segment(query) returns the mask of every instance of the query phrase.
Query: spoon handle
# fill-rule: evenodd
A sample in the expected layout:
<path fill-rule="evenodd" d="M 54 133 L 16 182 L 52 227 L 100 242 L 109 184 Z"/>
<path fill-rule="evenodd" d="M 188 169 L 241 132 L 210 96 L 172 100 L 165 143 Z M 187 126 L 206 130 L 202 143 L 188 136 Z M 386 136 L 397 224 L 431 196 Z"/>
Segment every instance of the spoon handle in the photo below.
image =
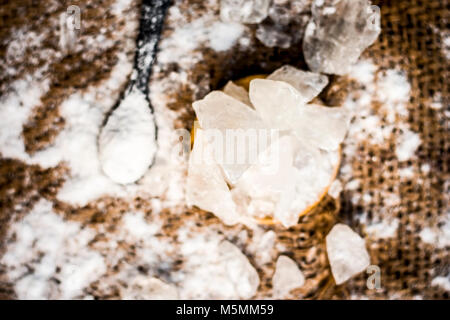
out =
<path fill-rule="evenodd" d="M 163 25 L 166 12 L 171 3 L 171 0 L 142 0 L 141 11 L 139 34 L 138 34 L 136 51 L 133 74 L 131 80 L 129 91 L 134 88 L 142 92 L 148 100 L 148 83 L 153 63 L 155 59 L 157 47 Z"/>

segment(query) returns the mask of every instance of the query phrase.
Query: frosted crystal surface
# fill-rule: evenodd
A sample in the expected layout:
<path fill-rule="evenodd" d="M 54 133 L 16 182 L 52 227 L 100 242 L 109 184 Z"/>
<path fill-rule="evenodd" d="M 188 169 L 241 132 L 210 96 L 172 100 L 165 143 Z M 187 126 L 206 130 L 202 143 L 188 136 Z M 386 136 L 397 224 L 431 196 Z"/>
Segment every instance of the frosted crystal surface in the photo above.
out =
<path fill-rule="evenodd" d="M 236 206 L 232 199 L 230 191 L 225 181 L 220 168 L 214 158 L 213 151 L 201 129 L 197 129 L 194 146 L 189 161 L 189 165 L 186 189 L 186 199 L 188 205 L 195 205 L 206 211 L 212 212 L 226 224 L 232 225 L 238 222 L 239 218 L 236 210 Z"/>
<path fill-rule="evenodd" d="M 283 81 L 293 86 L 306 100 L 308 102 L 315 98 L 328 84 L 328 77 L 317 73 L 309 72 L 300 70 L 294 67 L 289 65 L 285 65 L 275 71 L 266 78 L 269 80 Z"/>
<path fill-rule="evenodd" d="M 276 269 L 272 279 L 273 290 L 275 298 L 282 298 L 286 296 L 292 290 L 303 286 L 305 282 L 305 278 L 303 272 L 300 270 L 295 261 L 286 256 L 280 255 L 276 263 Z"/>
<path fill-rule="evenodd" d="M 327 252 L 333 276 L 337 285 L 338 285 L 343 283 L 355 275 L 365 270 L 370 265 L 370 258 L 366 248 L 364 239 L 362 238 L 348 226 L 343 224 L 336 224 L 326 237 Z"/>
<path fill-rule="evenodd" d="M 254 24 L 259 23 L 267 17 L 270 3 L 270 0 L 220 0 L 220 16 L 223 21 L 228 22 L 236 22 L 250 24 Z"/>
<path fill-rule="evenodd" d="M 224 93 L 247 105 L 253 108 L 250 101 L 248 93 L 244 88 L 238 85 L 231 81 L 229 81 L 225 86 L 223 90 Z"/>
<path fill-rule="evenodd" d="M 291 45 L 292 37 L 288 34 L 284 32 L 276 26 L 266 25 L 259 25 L 256 31 L 256 38 L 263 43 L 266 47 L 274 47 L 287 48 Z"/>
<path fill-rule="evenodd" d="M 307 26 L 303 42 L 303 48 L 305 59 L 309 67 L 312 71 L 317 72 L 342 75 L 346 74 L 351 70 L 351 66 L 357 61 L 362 52 L 376 40 L 380 32 L 380 15 L 379 8 L 371 5 L 370 1 L 366 0 L 316 0 L 312 6 L 312 16 L 310 21 Z"/>
<path fill-rule="evenodd" d="M 348 110 L 343 108 L 332 108 L 310 104 L 305 104 L 308 99 L 291 85 L 285 82 L 263 79 L 256 79 L 251 81 L 250 86 L 250 99 L 257 111 L 265 121 L 275 128 L 288 128 L 294 131 L 299 139 L 303 141 L 307 144 L 314 145 L 325 150 L 336 150 L 345 137 L 350 119 Z"/>
<path fill-rule="evenodd" d="M 254 267 L 250 263 L 247 258 L 238 247 L 228 241 L 222 241 L 219 246 L 219 255 L 223 258 L 229 278 L 239 296 L 244 299 L 249 299 L 255 295 L 260 282 L 258 274 Z"/>

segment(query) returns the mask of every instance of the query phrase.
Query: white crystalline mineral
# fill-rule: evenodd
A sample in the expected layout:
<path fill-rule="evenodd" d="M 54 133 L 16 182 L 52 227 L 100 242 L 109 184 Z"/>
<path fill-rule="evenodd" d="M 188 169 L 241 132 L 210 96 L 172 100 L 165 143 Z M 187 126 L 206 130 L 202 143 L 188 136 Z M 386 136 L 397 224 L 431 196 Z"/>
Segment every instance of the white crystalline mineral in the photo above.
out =
<path fill-rule="evenodd" d="M 380 15 L 379 8 L 371 5 L 370 1 L 366 0 L 316 0 L 312 6 L 312 17 L 306 28 L 303 43 L 303 48 L 305 59 L 310 69 L 315 72 L 343 75 L 349 72 L 352 65 L 356 62 L 363 51 L 369 46 L 374 43 L 380 32 Z"/>
<path fill-rule="evenodd" d="M 99 139 L 99 156 L 104 173 L 115 182 L 122 184 L 132 183 L 142 177 L 152 163 L 154 156 L 156 152 L 154 116 L 151 111 L 145 98 L 144 94 L 139 91 L 133 91 L 123 100 L 116 110 L 113 111 L 101 133 Z"/>
<path fill-rule="evenodd" d="M 282 298 L 289 294 L 291 290 L 302 287 L 305 282 L 305 278 L 303 272 L 300 270 L 295 261 L 286 256 L 282 255 L 278 258 L 276 265 L 276 269 L 272 279 L 273 291 L 275 298 Z"/>
<path fill-rule="evenodd" d="M 268 13 L 269 7 L 271 0 L 220 0 L 220 16 L 223 21 L 228 22 L 236 22 L 250 24 L 254 24 L 259 23 L 267 17 Z"/>
<path fill-rule="evenodd" d="M 274 72 L 270 77 L 277 80 L 255 79 L 251 81 L 249 94 L 250 106 L 242 102 L 248 102 L 248 94 L 232 83 L 227 84 L 224 92 L 215 91 L 193 104 L 201 127 L 208 135 L 209 144 L 214 145 L 208 157 L 216 164 L 195 166 L 193 160 L 197 157 L 199 146 L 197 139 L 205 140 L 204 136 L 195 138 L 195 145 L 190 161 L 188 184 L 188 203 L 212 212 L 227 224 L 244 223 L 260 219 L 271 218 L 288 228 L 297 224 L 300 214 L 306 212 L 325 195 L 336 174 L 340 159 L 339 145 L 344 139 L 349 121 L 349 112 L 342 108 L 331 108 L 307 103 L 316 96 L 327 85 L 327 77 L 286 66 Z M 236 135 L 246 142 L 243 149 L 224 143 L 231 129 L 245 135 Z M 243 163 L 222 161 L 231 153 L 243 156 L 251 161 Z M 258 134 L 253 140 L 249 139 L 248 130 L 255 130 Z"/>
<path fill-rule="evenodd" d="M 212 212 L 226 224 L 232 225 L 242 220 L 237 216 L 236 206 L 232 199 L 230 191 L 224 179 L 219 165 L 215 162 L 213 152 L 204 135 L 202 129 L 197 129 L 195 139 L 194 147 L 189 160 L 189 165 L 186 189 L 186 200 L 188 205 L 194 205 L 206 211 Z"/>
<path fill-rule="evenodd" d="M 269 80 L 283 81 L 286 82 L 295 88 L 305 98 L 306 102 L 308 102 L 315 98 L 328 84 L 328 77 L 317 73 L 303 71 L 289 65 L 286 65 L 276 70 L 266 78 Z"/>
<path fill-rule="evenodd" d="M 193 107 L 202 129 L 255 129 L 264 128 L 265 126 L 262 120 L 255 110 L 254 110 L 247 105 L 221 91 L 212 91 L 203 99 L 193 103 Z"/>
<path fill-rule="evenodd" d="M 299 139 L 305 142 L 305 144 L 311 144 L 326 150 L 336 150 L 345 137 L 350 120 L 350 116 L 348 110 L 343 108 L 332 108 L 309 104 L 305 104 L 309 98 L 300 92 L 291 85 L 286 82 L 263 79 L 256 79 L 251 81 L 250 86 L 250 99 L 258 112 L 265 121 L 275 128 L 288 128 L 294 131 Z"/>
<path fill-rule="evenodd" d="M 327 236 L 326 239 L 327 252 L 333 276 L 337 285 L 344 283 L 346 281 L 355 275 L 365 270 L 370 265 L 370 258 L 366 248 L 364 239 L 362 238 L 349 227 L 343 224 L 336 224 Z"/>
<path fill-rule="evenodd" d="M 253 108 L 253 106 L 252 106 L 249 98 L 248 93 L 244 88 L 238 85 L 231 81 L 229 81 L 224 88 L 223 91 L 226 94 Z"/>
<path fill-rule="evenodd" d="M 227 275 L 233 285 L 238 296 L 243 299 L 249 299 L 254 296 L 258 288 L 260 281 L 258 274 L 254 267 L 250 263 L 245 255 L 241 251 L 241 250 L 228 241 L 222 241 L 219 246 L 219 253 L 226 265 L 226 269 Z"/>
<path fill-rule="evenodd" d="M 239 132 L 227 130 L 228 129 L 242 130 L 243 135 L 247 133 L 250 135 L 258 133 L 256 130 L 263 129 L 265 126 L 262 120 L 254 109 L 221 91 L 213 91 L 207 95 L 204 99 L 194 102 L 193 106 L 202 129 L 210 130 L 219 129 L 215 136 L 214 153 L 216 160 L 224 171 L 227 181 L 231 184 L 235 184 L 245 170 L 247 170 L 250 164 L 249 157 L 253 154 L 258 151 L 251 148 L 258 148 L 258 144 L 251 144 L 247 150 L 233 150 L 235 156 L 231 157 L 232 150 L 228 150 L 227 156 L 237 161 L 230 161 L 225 156 L 224 149 L 228 139 L 233 138 L 234 134 L 238 134 Z M 236 160 L 239 155 L 243 160 L 239 162 Z M 208 131 L 210 134 L 215 132 Z"/>
<path fill-rule="evenodd" d="M 139 275 L 139 276 L 134 277 L 132 282 L 128 284 L 126 289 L 121 290 L 121 298 L 124 300 L 174 300 L 178 299 L 178 291 L 176 287 L 172 285 L 166 283 L 156 278 L 150 278 L 146 276 Z"/>
<path fill-rule="evenodd" d="M 272 47 L 289 48 L 291 44 L 292 38 L 290 35 L 284 32 L 276 26 L 268 25 L 259 25 L 257 29 L 255 34 L 256 38 L 260 41 L 267 47 Z"/>

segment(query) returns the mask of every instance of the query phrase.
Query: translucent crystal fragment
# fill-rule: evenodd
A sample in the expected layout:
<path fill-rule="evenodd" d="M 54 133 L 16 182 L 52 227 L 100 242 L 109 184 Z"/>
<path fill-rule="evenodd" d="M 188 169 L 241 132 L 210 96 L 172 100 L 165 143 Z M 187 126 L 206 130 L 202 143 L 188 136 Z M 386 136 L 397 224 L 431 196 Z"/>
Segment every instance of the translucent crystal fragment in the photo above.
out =
<path fill-rule="evenodd" d="M 250 165 L 254 154 L 258 154 L 260 134 L 269 133 L 261 119 L 254 109 L 221 91 L 213 91 L 202 100 L 194 102 L 193 106 L 200 124 L 201 128 L 207 130 L 208 134 L 215 133 L 210 129 L 218 129 L 219 131 L 214 137 L 214 156 L 217 162 L 224 171 L 225 177 L 230 184 L 234 185 L 237 180 Z M 242 141 L 241 145 L 237 144 Z"/>
<path fill-rule="evenodd" d="M 276 26 L 268 25 L 259 25 L 256 31 L 256 38 L 263 43 L 266 47 L 270 47 L 289 48 L 291 44 L 292 37 Z"/>
<path fill-rule="evenodd" d="M 197 129 L 194 146 L 189 161 L 189 166 L 186 188 L 186 200 L 188 205 L 194 205 L 206 211 L 212 212 L 226 224 L 232 225 L 240 221 L 236 210 L 236 206 L 232 198 L 231 193 L 225 181 L 220 168 L 214 158 L 213 151 L 201 129 Z"/>
<path fill-rule="evenodd" d="M 311 104 L 305 104 L 309 98 L 304 96 L 296 89 L 291 85 L 286 82 L 263 79 L 256 79 L 251 81 L 249 94 L 251 101 L 262 118 L 271 126 L 277 128 L 291 129 L 295 132 L 298 138 L 307 144 L 312 145 L 325 150 L 336 150 L 345 137 L 349 123 L 350 115 L 348 110 L 340 107 L 334 108 L 327 107 Z"/>
<path fill-rule="evenodd" d="M 312 6 L 312 17 L 306 28 L 303 43 L 303 48 L 305 59 L 310 69 L 315 72 L 343 75 L 348 73 L 353 65 L 358 59 L 362 52 L 376 40 L 380 32 L 380 15 L 379 8 L 371 5 L 370 1 L 366 0 L 316 0 Z"/>
<path fill-rule="evenodd" d="M 259 115 L 252 108 L 238 100 L 220 91 L 212 91 L 203 99 L 193 103 L 193 107 L 202 129 L 257 129 L 265 127 Z"/>
<path fill-rule="evenodd" d="M 295 88 L 306 100 L 308 102 L 315 98 L 328 84 L 328 77 L 317 73 L 303 71 L 289 65 L 286 65 L 276 70 L 266 78 L 269 80 L 283 81 L 286 82 Z"/>
<path fill-rule="evenodd" d="M 238 181 L 235 187 L 232 191 L 233 197 L 238 205 L 238 211 L 243 214 L 249 214 L 254 217 L 261 218 L 271 216 L 278 211 L 284 211 L 281 219 L 283 224 L 289 226 L 295 224 L 298 218 L 298 212 L 288 212 L 287 208 L 280 207 L 284 202 L 288 202 L 285 198 L 291 195 L 291 192 L 294 182 L 292 174 L 295 144 L 292 137 L 288 136 L 284 136 L 271 144 L 269 148 L 260 154 L 258 162 L 249 168 Z"/>
<path fill-rule="evenodd" d="M 223 21 L 228 22 L 236 22 L 250 24 L 254 24 L 259 23 L 267 17 L 268 13 L 269 7 L 271 0 L 220 0 L 220 16 Z"/>
<path fill-rule="evenodd" d="M 346 281 L 355 275 L 365 270 L 370 265 L 370 257 L 366 248 L 364 239 L 362 238 L 349 227 L 343 224 L 336 224 L 326 237 L 327 252 L 333 276 L 337 285 L 344 283 Z"/>
<path fill-rule="evenodd" d="M 226 272 L 230 281 L 233 285 L 236 293 L 240 298 L 249 299 L 255 295 L 260 282 L 258 274 L 254 267 L 250 263 L 247 258 L 238 247 L 228 241 L 222 241 L 219 246 L 219 253 L 226 265 Z"/>
<path fill-rule="evenodd" d="M 223 90 L 224 93 L 247 105 L 253 108 L 250 101 L 248 93 L 244 88 L 238 85 L 231 81 L 228 81 Z"/>
<path fill-rule="evenodd" d="M 291 20 L 291 12 L 286 6 L 274 4 L 269 9 L 269 16 L 274 23 L 281 25 L 288 25 Z"/>
<path fill-rule="evenodd" d="M 128 284 L 127 288 L 121 290 L 121 298 L 124 300 L 174 300 L 178 299 L 178 290 L 174 285 L 168 284 L 156 278 L 150 278 L 146 276 L 139 275 L 134 277 L 132 281 Z"/>
<path fill-rule="evenodd" d="M 295 261 L 286 256 L 280 255 L 276 263 L 276 267 L 275 272 L 272 279 L 273 293 L 276 298 L 282 298 L 286 296 L 291 290 L 302 287 L 305 282 L 305 278 L 303 272 L 300 270 Z"/>

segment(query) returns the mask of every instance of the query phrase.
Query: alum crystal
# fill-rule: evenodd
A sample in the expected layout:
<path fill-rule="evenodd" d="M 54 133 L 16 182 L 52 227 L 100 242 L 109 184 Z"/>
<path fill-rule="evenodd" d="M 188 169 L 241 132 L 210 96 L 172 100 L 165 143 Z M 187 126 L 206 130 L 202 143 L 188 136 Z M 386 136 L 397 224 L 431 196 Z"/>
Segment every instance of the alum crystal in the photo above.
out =
<path fill-rule="evenodd" d="M 273 290 L 275 298 L 282 298 L 286 296 L 291 290 L 302 287 L 305 282 L 305 278 L 302 271 L 300 270 L 295 261 L 286 256 L 280 255 L 276 263 L 276 269 L 272 279 Z"/>
<path fill-rule="evenodd" d="M 326 237 L 327 252 L 333 276 L 337 285 L 342 284 L 353 276 L 365 270 L 370 265 L 370 258 L 365 245 L 365 240 L 362 238 L 348 226 L 343 224 L 336 224 Z"/>
<path fill-rule="evenodd" d="M 363 51 L 369 46 L 374 43 L 380 32 L 380 15 L 379 8 L 371 5 L 370 1 L 366 0 L 316 0 L 312 6 L 312 17 L 306 29 L 303 44 L 303 48 L 305 59 L 310 69 L 315 72 L 343 75 L 348 73 Z"/>
<path fill-rule="evenodd" d="M 223 21 L 228 22 L 236 22 L 250 24 L 255 24 L 259 23 L 267 17 L 271 0 L 220 0 L 220 16 Z"/>
<path fill-rule="evenodd" d="M 260 219 L 271 218 L 287 227 L 295 225 L 298 221 L 299 216 L 313 206 L 323 197 L 336 175 L 340 160 L 339 146 L 345 136 L 349 122 L 349 113 L 347 109 L 336 107 L 332 108 L 307 103 L 318 95 L 328 82 L 327 77 L 309 72 L 304 72 L 290 66 L 283 66 L 268 77 L 272 79 L 253 79 L 250 83 L 250 92 L 244 94 L 243 89 L 229 82 L 223 92 L 213 91 L 202 100 L 194 102 L 193 106 L 200 124 L 200 135 L 196 134 L 194 146 L 189 165 L 187 193 L 188 203 L 215 214 L 227 224 L 246 223 Z M 215 163 L 209 164 L 196 161 L 199 156 L 202 145 L 207 147 L 207 159 Z M 232 153 L 250 160 L 244 163 L 223 161 Z M 243 141 L 242 145 L 223 144 L 231 131 L 237 137 L 236 141 Z M 253 136 L 248 134 L 249 130 L 255 132 Z"/>

